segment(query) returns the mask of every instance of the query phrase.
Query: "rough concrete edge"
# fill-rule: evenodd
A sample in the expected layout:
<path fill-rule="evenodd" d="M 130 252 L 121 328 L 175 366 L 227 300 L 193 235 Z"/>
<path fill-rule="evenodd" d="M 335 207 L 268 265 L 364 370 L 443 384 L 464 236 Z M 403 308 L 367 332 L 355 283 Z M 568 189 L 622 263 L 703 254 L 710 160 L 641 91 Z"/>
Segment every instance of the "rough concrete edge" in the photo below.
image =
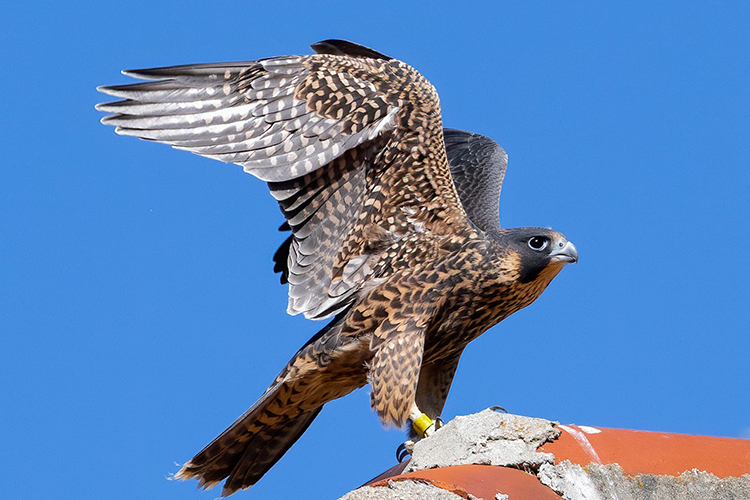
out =
<path fill-rule="evenodd" d="M 642 474 L 627 476 L 618 464 L 583 466 L 566 461 L 554 465 L 554 455 L 536 451 L 538 447 L 559 437 L 560 431 L 557 423 L 542 419 L 499 413 L 489 409 L 472 415 L 456 417 L 430 437 L 415 444 L 411 461 L 403 473 L 438 467 L 471 464 L 505 466 L 520 469 L 535 475 L 545 485 L 567 500 L 602 500 L 615 498 L 619 500 L 659 500 L 689 498 L 699 498 L 707 500 L 750 500 L 750 474 L 723 479 L 709 473 L 696 470 L 687 471 L 679 476 Z M 454 500 L 461 497 L 431 484 L 427 487 L 424 482 L 405 480 L 389 482 L 387 487 L 363 487 L 344 496 L 341 500 L 389 500 L 398 498 L 449 499 Z M 410 491 L 401 491 L 397 485 L 402 482 L 422 484 L 420 496 L 406 496 Z M 446 493 L 451 496 L 437 496 Z"/>
<path fill-rule="evenodd" d="M 445 489 L 440 488 L 428 482 L 408 479 L 409 480 L 390 481 L 384 486 L 364 486 L 348 493 L 338 500 L 454 500 L 466 500 L 473 496 L 463 497 Z"/>
<path fill-rule="evenodd" d="M 423 439 L 414 445 L 411 460 L 403 473 L 433 468 L 468 464 L 510 466 L 518 468 L 537 470 L 543 463 L 553 463 L 554 455 L 536 451 L 541 445 L 557 438 L 561 433 L 557 423 L 542 419 L 501 413 L 487 409 L 478 413 L 465 416 L 458 416 L 439 429 L 428 439 Z"/>
<path fill-rule="evenodd" d="M 567 500 L 668 500 L 688 498 L 699 498 L 703 500 L 750 500 L 750 473 L 739 477 L 720 478 L 710 473 L 696 469 L 685 472 L 678 476 L 647 474 L 626 475 L 619 464 L 590 464 L 585 467 L 566 460 L 556 465 L 545 464 L 540 467 L 537 476 L 542 484 L 546 485 Z"/>
<path fill-rule="evenodd" d="M 412 472 L 432 468 L 474 464 L 485 465 L 508 466 L 524 470 L 533 474 L 544 464 L 554 463 L 554 456 L 549 453 L 537 452 L 540 445 L 558 438 L 561 432 L 557 423 L 542 419 L 508 414 L 487 409 L 471 415 L 458 416 L 439 429 L 428 439 L 421 440 L 415 444 L 409 464 L 402 473 Z M 394 485 L 405 481 L 389 481 L 387 492 L 381 487 L 364 486 L 345 495 L 339 500 L 356 500 L 372 498 L 373 500 L 402 498 L 393 490 Z M 430 484 L 436 491 L 448 491 Z M 429 499 L 444 497 L 423 496 L 418 498 Z M 463 498 L 454 495 L 446 498 Z M 469 493 L 468 498 L 474 498 Z"/>

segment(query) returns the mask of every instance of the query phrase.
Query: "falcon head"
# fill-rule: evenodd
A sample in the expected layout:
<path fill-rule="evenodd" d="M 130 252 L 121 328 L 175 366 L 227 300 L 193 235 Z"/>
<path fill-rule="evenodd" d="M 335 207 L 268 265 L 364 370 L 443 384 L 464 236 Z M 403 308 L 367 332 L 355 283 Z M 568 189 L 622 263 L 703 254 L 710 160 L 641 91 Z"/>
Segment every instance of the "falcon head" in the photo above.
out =
<path fill-rule="evenodd" d="M 547 283 L 568 263 L 574 263 L 578 261 L 578 253 L 576 247 L 559 232 L 547 228 L 533 227 L 522 227 L 524 228 L 507 229 L 498 231 L 493 234 L 494 239 L 506 247 L 511 254 L 517 255 L 516 271 L 518 272 L 518 282 L 523 283 L 534 282 L 540 278 Z"/>

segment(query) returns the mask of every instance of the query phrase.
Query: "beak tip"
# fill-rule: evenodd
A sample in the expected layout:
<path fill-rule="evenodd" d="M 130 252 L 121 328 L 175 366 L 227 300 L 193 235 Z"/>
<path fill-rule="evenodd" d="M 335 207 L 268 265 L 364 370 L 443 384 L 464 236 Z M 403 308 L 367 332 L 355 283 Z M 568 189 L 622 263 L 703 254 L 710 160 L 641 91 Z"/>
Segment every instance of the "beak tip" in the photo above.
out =
<path fill-rule="evenodd" d="M 566 263 L 577 263 L 579 260 L 579 255 L 576 247 L 570 241 L 565 241 L 559 249 L 554 251 L 549 255 L 554 259 Z"/>

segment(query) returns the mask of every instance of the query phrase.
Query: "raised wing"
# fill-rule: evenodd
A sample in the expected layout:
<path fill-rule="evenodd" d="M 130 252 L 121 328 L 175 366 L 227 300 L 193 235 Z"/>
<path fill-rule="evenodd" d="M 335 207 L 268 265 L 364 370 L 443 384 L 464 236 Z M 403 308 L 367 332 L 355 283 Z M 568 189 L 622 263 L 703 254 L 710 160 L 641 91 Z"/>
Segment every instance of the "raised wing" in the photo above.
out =
<path fill-rule="evenodd" d="M 289 312 L 317 319 L 331 316 L 351 303 L 359 293 L 387 277 L 394 269 L 429 253 L 431 243 L 469 227 L 453 184 L 445 155 L 438 97 L 432 85 L 411 67 L 397 60 L 369 57 L 380 54 L 365 48 L 356 57 L 329 53 L 273 58 L 250 62 L 194 65 L 124 72 L 133 77 L 156 81 L 120 86 L 102 87 L 98 90 L 125 100 L 96 107 L 112 114 L 101 121 L 115 126 L 118 133 L 169 144 L 204 156 L 239 164 L 248 172 L 268 182 L 272 195 L 277 199 L 293 233 L 286 255 L 289 287 Z"/>
<path fill-rule="evenodd" d="M 346 151 L 378 136 L 381 132 L 394 130 L 398 102 L 388 103 L 370 81 L 350 77 L 347 73 L 328 68 L 322 57 L 284 57 L 244 63 L 210 64 L 126 71 L 126 75 L 155 82 L 98 88 L 104 93 L 126 99 L 119 102 L 98 105 L 97 109 L 115 114 L 102 119 L 103 124 L 114 125 L 117 133 L 161 142 L 208 157 L 241 165 L 248 172 L 265 181 L 283 181 L 315 171 Z"/>
<path fill-rule="evenodd" d="M 485 136 L 455 129 L 444 129 L 445 144 L 451 173 L 462 204 L 470 220 L 483 231 L 500 230 L 499 215 L 499 199 L 507 164 L 507 154 L 496 142 Z"/>

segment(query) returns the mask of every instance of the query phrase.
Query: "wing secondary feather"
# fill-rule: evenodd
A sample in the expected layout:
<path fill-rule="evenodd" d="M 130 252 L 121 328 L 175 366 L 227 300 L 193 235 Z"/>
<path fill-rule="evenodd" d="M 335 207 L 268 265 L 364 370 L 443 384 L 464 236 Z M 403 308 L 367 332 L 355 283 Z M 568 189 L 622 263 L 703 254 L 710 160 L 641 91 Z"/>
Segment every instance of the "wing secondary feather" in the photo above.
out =
<path fill-rule="evenodd" d="M 289 284 L 289 313 L 320 319 L 334 315 L 402 266 L 405 254 L 414 259 L 428 254 L 438 240 L 454 236 L 468 225 L 450 174 L 445 152 L 438 96 L 431 84 L 409 65 L 365 49 L 350 57 L 335 41 L 329 41 L 317 55 L 280 57 L 248 62 L 194 65 L 127 71 L 127 75 L 150 81 L 128 85 L 102 87 L 98 90 L 124 100 L 96 107 L 111 114 L 101 121 L 115 127 L 118 133 L 168 144 L 203 156 L 241 165 L 246 171 L 269 183 L 271 193 L 277 200 L 294 236 L 276 256 L 286 259 L 284 278 Z"/>

